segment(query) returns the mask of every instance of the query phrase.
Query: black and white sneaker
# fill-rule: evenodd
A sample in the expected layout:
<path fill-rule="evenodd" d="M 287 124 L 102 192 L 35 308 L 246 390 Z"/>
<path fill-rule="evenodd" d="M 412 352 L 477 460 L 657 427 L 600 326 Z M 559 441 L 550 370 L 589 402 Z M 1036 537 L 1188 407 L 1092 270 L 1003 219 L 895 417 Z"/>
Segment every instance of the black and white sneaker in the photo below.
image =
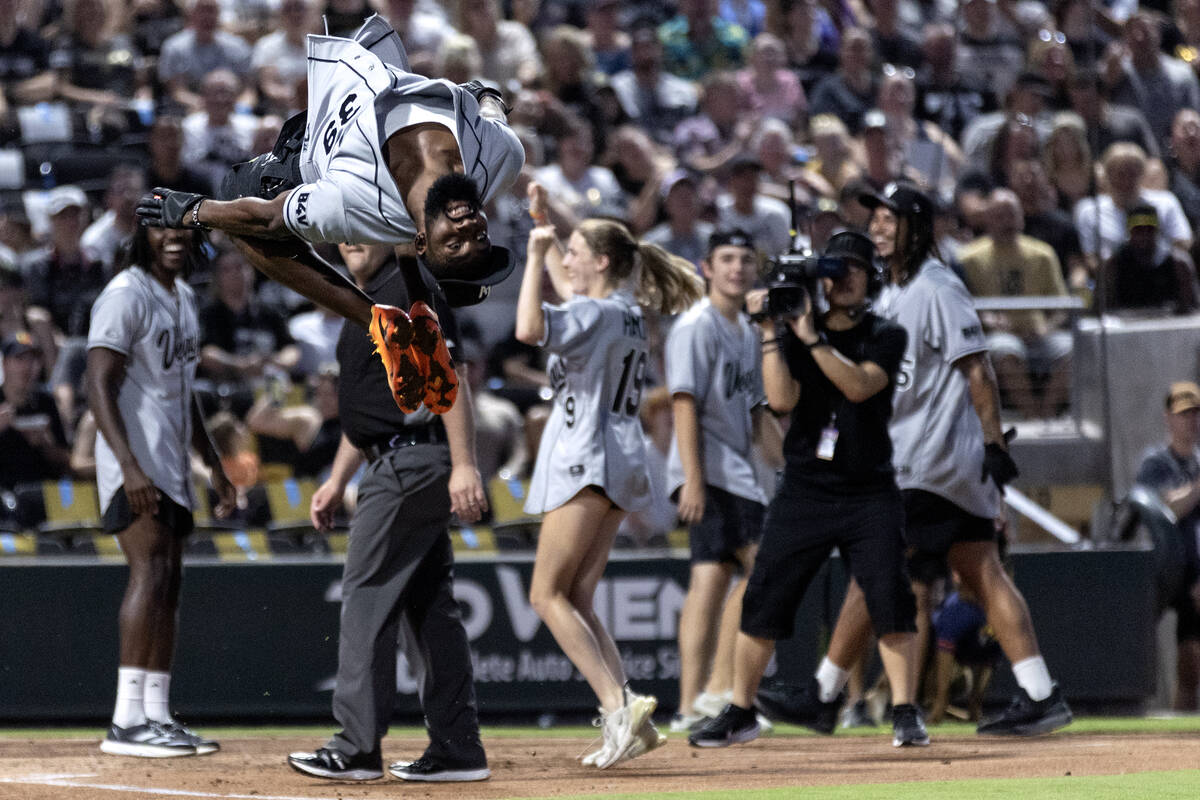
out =
<path fill-rule="evenodd" d="M 755 698 L 757 708 L 770 719 L 804 726 L 816 732 L 828 735 L 833 733 L 837 723 L 839 710 L 845 699 L 844 691 L 830 702 L 820 702 L 820 690 L 816 678 L 812 676 L 806 684 L 795 684 L 779 681 L 761 686 Z"/>
<path fill-rule="evenodd" d="M 977 733 L 983 735 L 1031 736 L 1049 733 L 1071 723 L 1073 716 L 1056 683 L 1049 697 L 1041 701 L 1033 701 L 1023 689 L 1019 689 L 1008 708 L 999 715 L 983 722 L 977 728 Z"/>
<path fill-rule="evenodd" d="M 125 727 L 112 724 L 105 738 L 100 745 L 101 751 L 108 754 L 153 758 L 164 758 L 196 755 L 197 750 L 191 742 L 177 733 L 165 729 L 159 723 L 148 721 L 143 724 Z"/>
<path fill-rule="evenodd" d="M 220 750 L 220 746 L 218 742 L 197 735 L 176 719 L 166 723 L 159 723 L 164 730 L 180 737 L 191 743 L 197 755 L 211 754 Z"/>
<path fill-rule="evenodd" d="M 490 770 L 485 763 L 472 765 L 462 764 L 453 764 L 433 756 L 426 754 L 413 762 L 397 762 L 389 766 L 388 771 L 395 777 L 408 781 L 441 782 L 462 782 L 487 780 L 490 776 Z"/>
<path fill-rule="evenodd" d="M 757 738 L 760 733 L 760 727 L 754 711 L 729 704 L 717 717 L 708 721 L 688 736 L 688 742 L 692 747 L 713 748 L 726 747 L 733 744 L 749 742 Z"/>
<path fill-rule="evenodd" d="M 355 781 L 375 780 L 383 776 L 381 753 L 363 753 L 350 757 L 333 748 L 323 747 L 313 752 L 295 752 L 289 755 L 288 763 L 299 772 L 318 777 L 338 780 Z"/>
<path fill-rule="evenodd" d="M 893 707 L 893 746 L 897 747 L 914 746 L 926 746 L 930 745 L 930 739 L 924 724 L 923 716 L 921 710 L 913 704 L 901 704 Z"/>

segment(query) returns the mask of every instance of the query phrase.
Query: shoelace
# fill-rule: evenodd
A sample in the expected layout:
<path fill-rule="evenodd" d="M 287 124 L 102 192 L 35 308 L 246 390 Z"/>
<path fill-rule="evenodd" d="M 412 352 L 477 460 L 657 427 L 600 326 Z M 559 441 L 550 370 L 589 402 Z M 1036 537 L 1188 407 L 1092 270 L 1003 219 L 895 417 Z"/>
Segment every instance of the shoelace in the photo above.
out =
<path fill-rule="evenodd" d="M 606 719 L 606 715 L 602 713 L 591 720 L 591 725 L 601 729 L 601 735 L 593 740 L 577 755 L 576 760 L 581 760 L 589 754 L 598 742 L 602 745 L 606 743 L 603 731 Z"/>

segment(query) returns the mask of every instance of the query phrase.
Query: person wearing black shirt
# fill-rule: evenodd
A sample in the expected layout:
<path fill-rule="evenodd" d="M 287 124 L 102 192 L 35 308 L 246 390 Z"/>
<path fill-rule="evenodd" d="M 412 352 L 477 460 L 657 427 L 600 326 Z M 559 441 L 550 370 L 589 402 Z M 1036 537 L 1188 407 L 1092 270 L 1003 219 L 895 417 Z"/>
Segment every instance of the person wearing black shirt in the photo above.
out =
<path fill-rule="evenodd" d="M 402 779 L 420 781 L 470 781 L 486 779 L 490 774 L 480 739 L 470 651 L 460 612 L 452 593 L 453 556 L 448 531 L 451 513 L 467 524 L 478 520 L 487 506 L 475 460 L 473 413 L 468 382 L 461 375 L 457 402 L 439 418 L 423 407 L 406 415 L 398 409 L 368 337 L 356 326 L 344 326 L 336 348 L 339 370 L 339 408 L 343 434 L 328 479 L 314 492 L 310 516 L 317 529 L 329 530 L 350 479 L 364 460 L 369 463 L 358 487 L 357 505 L 351 524 L 342 585 L 342 607 L 333 713 L 343 729 L 317 751 L 292 753 L 288 763 L 303 774 L 339 780 L 370 780 L 382 777 L 381 740 L 391 718 L 396 692 L 396 652 L 399 639 L 418 679 L 419 694 L 431 742 L 421 759 L 391 764 L 390 773 Z M 430 295 L 453 356 L 459 364 L 457 325 L 444 297 L 425 268 L 419 271 L 425 286 L 409 287 L 406 276 L 417 272 L 416 262 L 402 266 L 385 246 L 340 245 L 342 255 L 359 287 L 381 302 L 408 308 L 419 292 Z"/>
<path fill-rule="evenodd" d="M 38 349 L 28 332 L 19 331 L 5 339 L 2 346 L 3 358 L 3 382 L 0 386 L 0 467 L 0 487 L 11 489 L 16 483 L 33 482 L 58 478 L 66 474 L 69 455 L 64 428 L 52 396 L 36 384 L 41 362 Z"/>
<path fill-rule="evenodd" d="M 763 379 L 768 402 L 775 413 L 791 413 L 791 424 L 784 443 L 786 465 L 781 485 L 767 512 L 759 555 L 747 584 L 735 658 L 733 702 L 716 718 L 689 736 L 689 743 L 698 747 L 720 747 L 755 739 L 760 731 L 753 708 L 758 684 L 779 639 L 791 636 L 795 614 L 805 591 L 835 546 L 839 549 L 849 571 L 864 588 L 893 695 L 895 745 L 928 745 L 929 739 L 913 697 L 915 602 L 904 566 L 903 507 L 892 464 L 892 448 L 888 431 L 893 391 L 907 341 L 905 330 L 868 310 L 868 289 L 882 285 L 873 260 L 874 247 L 864 235 L 847 231 L 832 237 L 825 254 L 843 257 L 848 267 L 843 278 L 822 280 L 830 311 L 818 317 L 806 300 L 806 309 L 782 323 L 764 322 Z M 785 686 L 778 685 L 757 693 L 757 706 L 769 717 L 788 720 Z M 763 290 L 747 296 L 747 307 L 753 314 L 763 306 Z"/>

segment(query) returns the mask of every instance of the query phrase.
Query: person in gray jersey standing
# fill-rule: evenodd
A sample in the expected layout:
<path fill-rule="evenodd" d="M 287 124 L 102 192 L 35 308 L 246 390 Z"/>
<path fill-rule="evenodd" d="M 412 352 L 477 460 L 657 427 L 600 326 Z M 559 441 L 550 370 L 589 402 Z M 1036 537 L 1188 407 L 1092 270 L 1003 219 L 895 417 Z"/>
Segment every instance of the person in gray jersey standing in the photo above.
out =
<path fill-rule="evenodd" d="M 1003 486 L 1018 475 L 1000 425 L 998 391 L 987 353 L 986 340 L 969 292 L 948 266 L 938 258 L 933 238 L 933 204 L 927 195 L 911 183 L 890 183 L 881 193 L 861 195 L 860 202 L 872 210 L 869 233 L 888 269 L 889 281 L 876 304 L 880 314 L 900 324 L 910 334 L 897 384 L 890 428 L 898 483 L 904 495 L 905 535 L 909 548 L 909 569 L 918 603 L 918 620 L 928 619 L 930 584 L 949 565 L 982 603 L 989 623 L 1012 666 L 1020 690 L 1007 709 L 977 726 L 980 735 L 1037 735 L 1069 725 L 1073 716 L 1041 655 L 1026 602 L 1001 565 L 996 519 L 1001 512 Z M 826 656 L 817 672 L 821 688 L 834 690 L 819 697 L 803 692 L 790 698 L 794 719 L 829 734 L 832 730 L 811 723 L 834 719 L 847 669 L 867 647 L 868 619 L 862 591 L 852 582 Z"/>
<path fill-rule="evenodd" d="M 346 781 L 374 780 L 383 776 L 381 745 L 395 707 L 397 646 L 401 645 L 416 679 L 430 743 L 420 759 L 392 763 L 388 772 L 405 781 L 478 781 L 491 776 L 480 738 L 469 645 L 453 590 L 453 553 L 448 531 L 451 513 L 467 524 L 478 520 L 487 506 L 476 462 L 470 386 L 463 380 L 457 403 L 439 418 L 426 407 L 406 415 L 397 408 L 386 385 L 378 381 L 371 342 L 351 326 L 344 326 L 338 342 L 339 405 L 343 434 L 328 478 L 314 494 L 309 515 L 315 528 L 329 530 L 349 482 L 365 459 L 367 466 L 359 485 L 342 580 L 342 604 L 333 713 L 342 729 L 316 751 L 292 753 L 287 760 L 295 770 L 311 776 Z M 403 305 L 418 291 L 430 292 L 452 353 L 457 353 L 457 329 L 453 314 L 427 270 L 419 270 L 425 287 L 409 285 L 417 264 L 396 258 L 388 246 L 340 245 L 342 256 L 357 284 L 385 302 Z"/>
<path fill-rule="evenodd" d="M 184 541 L 193 529 L 194 494 L 188 445 L 197 448 L 209 470 L 219 501 L 214 512 L 221 517 L 233 510 L 236 492 L 224 472 L 192 390 L 199 357 L 199 325 L 194 293 L 182 277 L 197 256 L 198 234 L 188 231 L 138 229 L 128 244 L 123 269 L 110 280 L 92 307 L 86 375 L 90 405 L 98 427 L 95 455 L 104 532 L 116 535 L 130 571 L 119 615 L 120 645 L 117 696 L 111 726 L 100 748 L 107 754 L 148 757 L 166 757 L 213 753 L 219 744 L 194 734 L 171 716 L 168 700 L 177 621 Z"/>

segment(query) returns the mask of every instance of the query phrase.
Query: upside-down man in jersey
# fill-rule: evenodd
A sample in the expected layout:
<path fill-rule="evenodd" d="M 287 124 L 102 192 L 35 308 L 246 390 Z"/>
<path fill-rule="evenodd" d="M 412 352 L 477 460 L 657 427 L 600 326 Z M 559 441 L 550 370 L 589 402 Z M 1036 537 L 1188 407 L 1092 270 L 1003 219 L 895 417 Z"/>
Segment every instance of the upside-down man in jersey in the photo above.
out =
<path fill-rule="evenodd" d="M 235 167 L 222 185 L 223 201 L 158 187 L 141 201 L 137 211 L 144 225 L 209 228 L 227 232 L 260 271 L 368 330 L 382 357 L 398 406 L 408 413 L 424 404 L 438 414 L 452 406 L 458 381 L 435 316 L 423 300 L 414 303 L 411 312 L 377 304 L 314 254 L 309 242 L 406 245 L 441 284 L 454 306 L 482 301 L 490 287 L 513 269 L 508 250 L 491 246 L 482 205 L 511 184 L 523 165 L 523 147 L 508 126 L 499 93 L 476 82 L 460 86 L 410 73 L 402 41 L 378 14 L 365 22 L 353 38 L 308 36 L 308 112 L 287 122 L 272 152 Z M 424 294 L 419 275 L 404 275 L 419 299 Z"/>

